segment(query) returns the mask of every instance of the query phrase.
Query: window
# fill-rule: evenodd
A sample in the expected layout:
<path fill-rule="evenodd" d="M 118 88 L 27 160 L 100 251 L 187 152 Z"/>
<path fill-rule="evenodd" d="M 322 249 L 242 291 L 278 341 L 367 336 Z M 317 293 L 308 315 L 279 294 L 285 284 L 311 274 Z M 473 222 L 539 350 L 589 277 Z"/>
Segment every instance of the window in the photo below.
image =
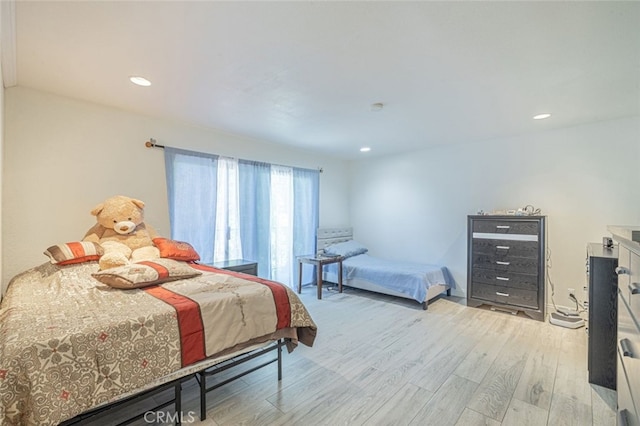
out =
<path fill-rule="evenodd" d="M 314 253 L 318 214 L 319 172 L 315 170 L 303 169 L 209 155 L 165 147 L 165 158 L 172 238 L 190 242 L 200 254 L 202 263 L 243 258 L 258 261 L 258 275 L 293 286 L 297 277 L 296 256 Z M 304 282 L 312 280 L 311 271 L 305 270 Z"/>

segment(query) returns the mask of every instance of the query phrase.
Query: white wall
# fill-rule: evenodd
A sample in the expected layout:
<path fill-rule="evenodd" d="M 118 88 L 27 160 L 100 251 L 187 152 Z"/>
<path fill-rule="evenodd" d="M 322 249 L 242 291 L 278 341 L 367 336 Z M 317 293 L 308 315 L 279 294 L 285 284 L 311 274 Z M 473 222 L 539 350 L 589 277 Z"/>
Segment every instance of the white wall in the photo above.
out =
<path fill-rule="evenodd" d="M 2 71 L 2 67 L 0 64 L 0 235 L 4 235 L 2 233 L 3 211 L 4 211 L 2 199 L 2 192 L 4 171 L 3 167 L 4 137 L 4 125 L 5 121 L 4 114 L 4 95 L 5 91 L 3 81 L 4 76 Z M 3 273 L 3 245 L 0 239 L 0 278 Z M 0 282 L 0 301 L 2 298 L 3 292 L 3 288 Z M 0 59 L 2 56 L 2 46 L 0 40 Z M 3 18 L 2 12 L 0 12 L 0 23 L 3 22 L 2 16 Z M 0 6 L 0 11 L 3 9 Z"/>
<path fill-rule="evenodd" d="M 637 170 L 640 158 L 640 121 L 638 117 L 481 143 L 437 147 L 407 154 L 349 162 L 177 122 L 152 118 L 23 88 L 5 90 L 4 157 L 2 164 L 2 288 L 18 272 L 46 261 L 42 251 L 52 244 L 80 239 L 94 221 L 88 210 L 108 196 L 120 193 L 143 199 L 147 204 L 147 221 L 168 236 L 169 228 L 162 150 L 145 148 L 143 143 L 151 137 L 161 144 L 250 159 L 311 168 L 322 166 L 320 225 L 326 227 L 353 225 L 356 238 L 369 246 L 373 255 L 445 264 L 450 268 L 459 287 L 458 295 L 466 295 L 466 216 L 480 209 L 487 211 L 534 204 L 548 216 L 548 241 L 552 262 L 550 272 L 557 289 L 556 303 L 567 305 L 566 287 L 581 288 L 584 281 L 584 262 L 586 242 L 600 242 L 608 224 L 640 224 L 640 176 Z"/>
<path fill-rule="evenodd" d="M 139 198 L 146 202 L 146 220 L 165 236 L 170 234 L 164 170 L 163 150 L 145 148 L 144 142 L 153 137 L 160 144 L 241 158 L 309 168 L 323 167 L 320 182 L 320 226 L 341 226 L 348 223 L 347 164 L 338 159 L 236 136 L 213 130 L 171 121 L 147 117 L 28 89 L 15 87 L 5 92 L 5 147 L 3 193 L 4 209 L 2 243 L 4 250 L 3 291 L 11 277 L 17 273 L 47 260 L 42 252 L 51 245 L 80 239 L 96 220 L 88 212 L 102 200 L 112 195 L 121 194 Z"/>
<path fill-rule="evenodd" d="M 351 199 L 350 214 L 355 237 L 369 247 L 373 255 L 395 259 L 408 259 L 445 265 L 449 267 L 459 287 L 455 294 L 466 296 L 466 217 L 481 209 L 488 211 L 534 205 L 547 216 L 548 244 L 551 255 L 550 275 L 556 287 L 556 301 L 559 305 L 570 306 L 566 288 L 576 288 L 579 298 L 584 295 L 586 243 L 601 242 L 603 236 L 609 236 L 606 226 L 612 224 L 640 224 L 640 178 L 637 170 L 640 158 L 640 117 L 635 117 L 530 135 L 471 144 L 439 147 L 390 157 L 359 160 L 351 165 L 350 188 Z"/>

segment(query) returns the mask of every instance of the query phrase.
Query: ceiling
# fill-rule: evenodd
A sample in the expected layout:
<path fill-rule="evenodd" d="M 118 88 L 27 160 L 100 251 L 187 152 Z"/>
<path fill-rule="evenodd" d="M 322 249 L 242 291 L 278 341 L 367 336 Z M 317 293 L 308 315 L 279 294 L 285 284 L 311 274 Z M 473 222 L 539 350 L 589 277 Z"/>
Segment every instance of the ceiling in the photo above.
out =
<path fill-rule="evenodd" d="M 348 159 L 410 151 L 443 144 L 476 142 L 640 114 L 640 2 L 288 2 L 44 1 L 16 1 L 15 5 L 15 72 L 17 85 L 158 117 L 174 119 L 253 138 L 311 150 Z M 127 78 L 138 74 L 152 81 L 151 87 L 135 87 Z M 546 120 L 532 120 L 532 115 L 547 111 L 554 115 Z M 372 103 L 384 103 L 381 111 L 372 111 Z M 361 145 L 373 148 L 367 155 L 359 152 Z"/>

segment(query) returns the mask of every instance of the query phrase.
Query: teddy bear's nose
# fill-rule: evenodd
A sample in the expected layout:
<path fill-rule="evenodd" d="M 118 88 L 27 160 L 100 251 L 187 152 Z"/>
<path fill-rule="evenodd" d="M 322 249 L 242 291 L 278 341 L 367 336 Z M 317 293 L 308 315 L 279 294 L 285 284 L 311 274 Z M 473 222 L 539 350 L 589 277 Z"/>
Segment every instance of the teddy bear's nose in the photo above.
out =
<path fill-rule="evenodd" d="M 128 234 L 133 231 L 136 227 L 136 223 L 129 221 L 122 221 L 115 224 L 115 225 L 113 229 L 119 234 L 124 235 L 124 234 Z"/>

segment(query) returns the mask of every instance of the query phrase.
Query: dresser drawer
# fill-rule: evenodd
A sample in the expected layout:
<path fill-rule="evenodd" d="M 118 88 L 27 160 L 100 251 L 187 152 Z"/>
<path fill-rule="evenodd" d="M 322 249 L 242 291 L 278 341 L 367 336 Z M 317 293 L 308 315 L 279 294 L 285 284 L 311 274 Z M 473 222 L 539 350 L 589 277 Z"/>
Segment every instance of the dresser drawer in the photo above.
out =
<path fill-rule="evenodd" d="M 538 287 L 538 276 L 533 274 L 522 274 L 510 272 L 498 272 L 491 270 L 479 268 L 474 268 L 472 273 L 473 283 L 487 284 L 512 288 L 517 288 L 526 290 L 537 291 Z"/>
<path fill-rule="evenodd" d="M 617 426 L 640 426 L 640 421 L 637 410 L 634 403 L 629 386 L 630 381 L 624 369 L 622 361 L 622 355 L 618 352 L 617 359 L 617 399 L 618 411 L 617 415 L 618 417 Z"/>
<path fill-rule="evenodd" d="M 538 257 L 539 242 L 535 241 L 521 241 L 479 238 L 474 238 L 472 244 L 473 253 L 492 255 L 498 257 L 504 257 L 508 256 L 536 258 Z"/>
<path fill-rule="evenodd" d="M 540 231 L 539 226 L 539 222 L 533 220 L 529 221 L 523 220 L 514 221 L 497 219 L 489 219 L 485 220 L 474 220 L 473 225 L 473 232 L 483 233 L 514 234 L 537 235 Z"/>
<path fill-rule="evenodd" d="M 640 257 L 634 252 L 627 251 L 629 254 L 629 262 L 627 268 L 626 264 L 621 266 L 626 269 L 626 273 L 620 274 L 618 279 L 619 291 L 620 295 L 624 298 L 632 313 L 635 317 L 637 321 L 640 321 Z"/>
<path fill-rule="evenodd" d="M 474 269 L 479 268 L 485 269 L 498 272 L 510 272 L 538 275 L 539 262 L 537 258 L 529 258 L 510 256 L 498 256 L 473 253 L 472 260 Z"/>
<path fill-rule="evenodd" d="M 521 306 L 521 307 L 537 309 L 538 307 L 538 292 L 520 289 L 511 288 L 503 286 L 496 286 L 487 284 L 473 283 L 472 297 L 488 301 L 509 305 Z"/>
<path fill-rule="evenodd" d="M 618 321 L 617 338 L 618 336 L 617 348 L 624 370 L 629 381 L 630 392 L 636 407 L 640 406 L 640 327 L 636 319 L 633 315 L 623 297 L 619 295 L 618 302 Z"/>

